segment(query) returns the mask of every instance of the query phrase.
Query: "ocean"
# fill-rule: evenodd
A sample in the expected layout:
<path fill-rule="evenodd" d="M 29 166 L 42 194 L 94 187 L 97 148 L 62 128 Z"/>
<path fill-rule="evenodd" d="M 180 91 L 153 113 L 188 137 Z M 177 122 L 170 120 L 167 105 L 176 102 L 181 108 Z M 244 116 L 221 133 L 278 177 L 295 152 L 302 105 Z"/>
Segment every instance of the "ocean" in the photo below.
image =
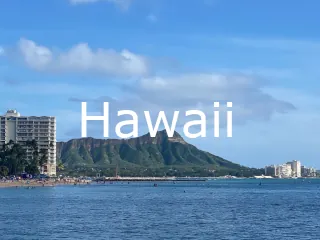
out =
<path fill-rule="evenodd" d="M 294 179 L 290 180 L 280 180 L 268 179 L 256 180 L 252 179 L 240 180 L 221 180 L 202 182 L 158 182 L 158 187 L 154 187 L 154 183 L 150 182 L 101 184 L 96 184 L 77 186 L 38 187 L 34 189 L 16 188 L 0 188 L 0 240 L 77 239 L 135 239 L 139 240 L 164 239 L 224 239 L 228 240 L 255 239 L 320 239 L 320 180 L 315 179 L 309 180 Z"/>

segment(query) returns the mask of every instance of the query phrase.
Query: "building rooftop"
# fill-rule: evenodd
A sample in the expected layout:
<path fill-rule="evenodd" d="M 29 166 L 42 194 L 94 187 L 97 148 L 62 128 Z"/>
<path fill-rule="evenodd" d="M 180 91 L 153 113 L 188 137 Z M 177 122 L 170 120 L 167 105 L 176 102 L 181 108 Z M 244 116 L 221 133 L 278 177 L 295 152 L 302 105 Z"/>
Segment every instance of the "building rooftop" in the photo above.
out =
<path fill-rule="evenodd" d="M 5 115 L 5 116 L 10 117 L 20 117 L 20 113 L 18 112 L 16 111 L 18 110 L 9 109 L 9 111 L 8 109 Z"/>
<path fill-rule="evenodd" d="M 12 117 L 27 118 L 52 118 L 56 119 L 55 118 L 54 116 L 22 116 L 17 110 L 13 109 L 9 109 L 4 115 L 0 115 L 0 117 Z"/>

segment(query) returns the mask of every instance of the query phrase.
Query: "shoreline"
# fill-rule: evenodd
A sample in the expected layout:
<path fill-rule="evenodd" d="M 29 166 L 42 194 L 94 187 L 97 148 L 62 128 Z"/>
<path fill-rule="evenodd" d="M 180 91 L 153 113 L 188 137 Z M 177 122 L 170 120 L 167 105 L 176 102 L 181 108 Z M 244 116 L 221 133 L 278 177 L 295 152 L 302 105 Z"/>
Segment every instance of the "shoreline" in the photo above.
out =
<path fill-rule="evenodd" d="M 51 187 L 67 185 L 75 185 L 75 182 L 65 182 L 61 181 L 57 182 L 51 181 L 47 182 L 31 181 L 28 183 L 25 181 L 16 181 L 12 182 L 0 182 L 0 189 L 3 188 L 15 188 L 13 187 L 19 188 L 24 187 L 22 188 L 35 187 Z M 87 183 L 82 183 L 84 182 L 78 183 L 80 182 L 76 182 L 76 185 L 87 185 Z"/>
<path fill-rule="evenodd" d="M 191 179 L 193 178 L 155 178 L 131 177 L 133 178 L 127 177 L 120 178 L 115 178 L 97 179 L 90 181 L 76 180 L 62 181 L 64 180 L 56 181 L 44 181 L 32 180 L 26 181 L 28 180 L 12 181 L 0 181 L 0 189 L 5 188 L 17 188 L 40 187 L 53 187 L 57 186 L 78 185 L 86 185 L 106 183 L 119 182 L 204 182 L 216 180 L 261 180 L 296 180 L 298 179 L 282 178 L 224 178 L 203 178 L 201 179 L 197 178 Z M 314 178 L 299 178 L 299 180 L 320 180 L 319 176 Z"/>

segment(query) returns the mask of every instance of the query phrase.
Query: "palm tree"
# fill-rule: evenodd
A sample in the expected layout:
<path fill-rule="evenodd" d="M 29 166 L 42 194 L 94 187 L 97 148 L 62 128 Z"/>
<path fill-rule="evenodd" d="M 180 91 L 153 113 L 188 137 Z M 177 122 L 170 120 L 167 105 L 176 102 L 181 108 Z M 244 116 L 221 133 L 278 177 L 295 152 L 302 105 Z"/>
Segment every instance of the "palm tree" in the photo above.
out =
<path fill-rule="evenodd" d="M 26 145 L 30 150 L 31 148 L 32 154 L 32 159 L 30 163 L 29 164 L 27 170 L 28 168 L 29 173 L 33 174 L 37 174 L 39 173 L 39 169 L 38 168 L 40 165 L 39 152 L 38 145 L 35 139 L 31 140 L 30 142 L 30 140 L 26 141 Z"/>
<path fill-rule="evenodd" d="M 9 174 L 9 170 L 8 167 L 4 166 L 0 166 L 0 176 L 5 177 Z"/>
<path fill-rule="evenodd" d="M 14 144 L 14 145 L 12 149 L 12 156 L 16 161 L 15 169 L 14 170 L 14 171 L 15 176 L 17 172 L 22 172 L 27 164 L 26 156 L 26 152 L 20 144 Z"/>
<path fill-rule="evenodd" d="M 39 164 L 40 168 L 42 169 L 44 165 L 46 165 L 48 162 L 48 150 L 46 149 L 41 149 L 39 155 L 40 153 Z"/>
<path fill-rule="evenodd" d="M 6 166 L 8 169 L 8 173 L 16 175 L 18 173 L 23 171 L 25 166 L 27 165 L 26 157 L 26 153 L 25 151 L 20 144 L 14 143 L 15 142 L 11 140 L 6 144 L 4 145 L 0 153 L 0 162 L 2 166 Z"/>
<path fill-rule="evenodd" d="M 57 166 L 57 170 L 59 171 L 63 171 L 65 168 L 65 167 L 62 162 L 59 162 Z"/>

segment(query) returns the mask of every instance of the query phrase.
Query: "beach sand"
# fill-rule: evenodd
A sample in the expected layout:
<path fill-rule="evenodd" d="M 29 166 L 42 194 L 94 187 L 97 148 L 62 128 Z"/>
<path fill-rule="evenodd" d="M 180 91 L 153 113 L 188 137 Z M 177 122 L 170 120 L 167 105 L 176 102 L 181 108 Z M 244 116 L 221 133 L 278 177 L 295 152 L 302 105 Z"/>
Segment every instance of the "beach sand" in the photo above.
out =
<path fill-rule="evenodd" d="M 12 181 L 0 182 L 0 188 L 15 187 L 53 187 L 59 185 L 74 185 L 75 183 L 74 181 L 70 182 L 60 181 L 48 181 L 44 182 L 36 180 L 24 181 L 26 180 L 21 180 L 19 181 Z M 77 182 L 77 186 L 79 184 L 87 184 L 85 183 L 80 182 L 82 183 Z"/>

